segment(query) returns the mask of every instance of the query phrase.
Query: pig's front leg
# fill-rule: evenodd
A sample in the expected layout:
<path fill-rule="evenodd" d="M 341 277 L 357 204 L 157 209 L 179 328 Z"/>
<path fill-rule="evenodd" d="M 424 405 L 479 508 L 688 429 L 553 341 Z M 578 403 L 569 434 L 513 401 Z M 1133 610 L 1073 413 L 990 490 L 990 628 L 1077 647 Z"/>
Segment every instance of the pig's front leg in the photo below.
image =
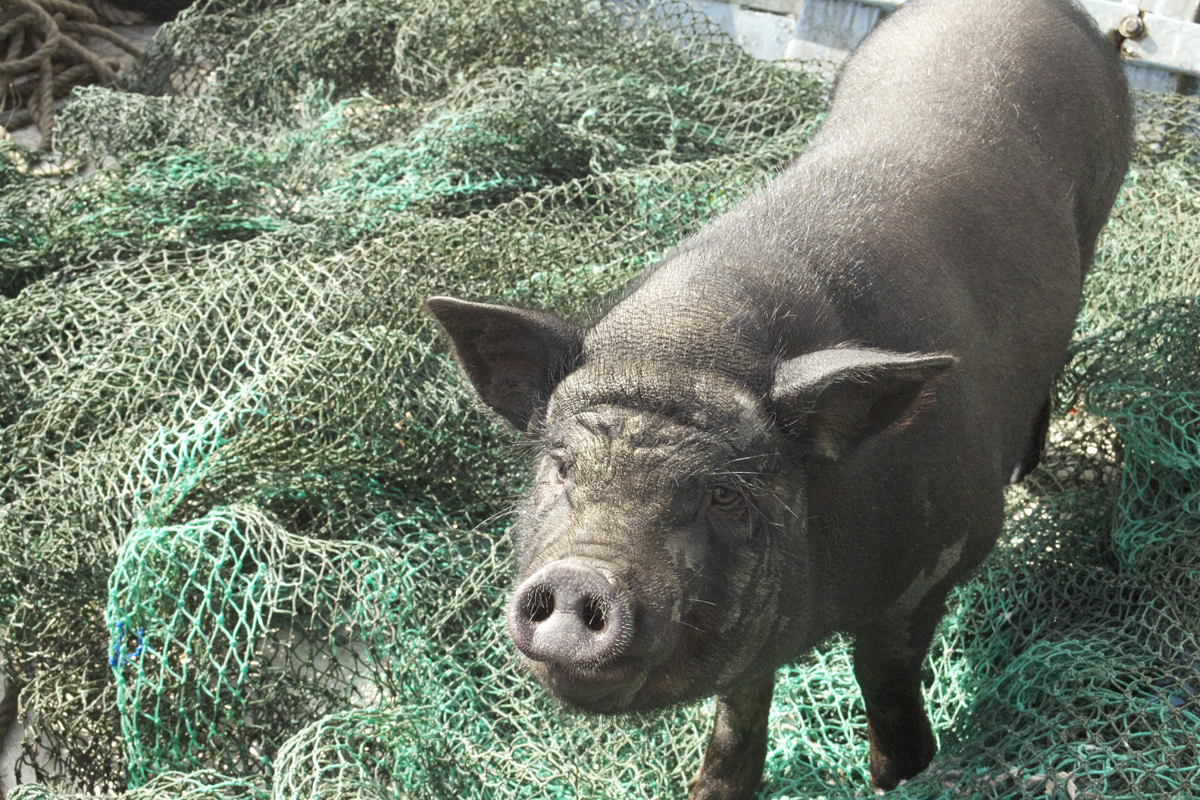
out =
<path fill-rule="evenodd" d="M 920 611 L 886 630 L 858 635 L 854 652 L 854 674 L 864 697 L 868 723 L 870 784 L 874 789 L 886 791 L 895 788 L 901 781 L 914 777 L 928 766 L 936 753 L 936 741 L 925 709 L 922 692 L 921 668 L 936 625 L 944 609 L 939 602 L 933 610 Z"/>
<path fill-rule="evenodd" d="M 756 795 L 762 776 L 768 741 L 768 719 L 774 687 L 774 672 L 717 699 L 714 727 L 699 771 L 689 783 L 689 800 L 748 800 Z"/>

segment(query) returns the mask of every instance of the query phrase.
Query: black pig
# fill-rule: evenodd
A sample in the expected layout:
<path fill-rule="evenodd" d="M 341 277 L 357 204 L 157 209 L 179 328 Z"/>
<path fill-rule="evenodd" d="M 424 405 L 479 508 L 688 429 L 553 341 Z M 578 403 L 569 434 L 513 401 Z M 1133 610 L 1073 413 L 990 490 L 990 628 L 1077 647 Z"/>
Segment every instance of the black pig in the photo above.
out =
<path fill-rule="evenodd" d="M 507 609 L 509 631 L 533 674 L 559 697 L 584 709 L 607 713 L 658 707 L 718 694 L 715 726 L 690 798 L 751 798 L 761 780 L 774 669 L 795 659 L 834 630 L 854 635 L 854 672 L 867 704 L 871 786 L 888 790 L 928 766 L 936 747 L 921 695 L 921 665 L 950 589 L 982 561 L 1003 527 L 1003 486 L 1035 466 L 1045 437 L 1051 382 L 1064 360 L 1093 248 L 1122 180 L 1131 150 L 1131 112 L 1117 50 L 1071 0 L 913 0 L 867 38 L 840 76 L 828 118 L 801 157 L 767 187 L 708 225 L 639 279 L 595 324 L 583 329 L 546 313 L 437 297 L 427 300 L 483 402 L 540 443 L 535 483 L 522 503 L 516 530 L 516 588 Z"/>

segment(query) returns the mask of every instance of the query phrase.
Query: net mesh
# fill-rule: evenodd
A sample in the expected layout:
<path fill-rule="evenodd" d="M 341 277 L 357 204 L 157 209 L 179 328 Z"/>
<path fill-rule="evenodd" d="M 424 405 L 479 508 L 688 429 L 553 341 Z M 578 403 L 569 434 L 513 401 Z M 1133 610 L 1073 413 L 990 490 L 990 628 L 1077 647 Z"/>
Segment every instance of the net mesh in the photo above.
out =
<path fill-rule="evenodd" d="M 434 293 L 533 305 L 578 317 L 799 151 L 821 117 L 828 86 L 809 73 L 753 61 L 680 6 L 616 7 L 573 0 L 208 1 L 163 28 L 125 90 L 81 89 L 59 116 L 63 170 L 39 173 L 28 150 L 0 142 L 0 511 L 4 721 L 24 724 L 17 800 L 124 793 L 127 798 L 488 798 L 681 797 L 706 740 L 710 704 L 615 720 L 569 714 L 520 671 L 501 619 L 510 562 L 507 517 L 525 478 L 519 443 L 476 407 L 419 303 Z M 1139 96 L 1139 152 L 1098 250 L 1044 465 L 1008 495 L 1008 528 L 985 568 L 956 594 L 927 662 L 927 703 L 941 740 L 936 762 L 895 797 L 1194 798 L 1200 781 L 1200 360 L 1200 106 L 1194 98 Z M 865 719 L 843 639 L 834 638 L 779 675 L 762 797 L 851 797 L 867 793 Z M 86 177 L 70 174 L 68 158 L 104 165 Z"/>

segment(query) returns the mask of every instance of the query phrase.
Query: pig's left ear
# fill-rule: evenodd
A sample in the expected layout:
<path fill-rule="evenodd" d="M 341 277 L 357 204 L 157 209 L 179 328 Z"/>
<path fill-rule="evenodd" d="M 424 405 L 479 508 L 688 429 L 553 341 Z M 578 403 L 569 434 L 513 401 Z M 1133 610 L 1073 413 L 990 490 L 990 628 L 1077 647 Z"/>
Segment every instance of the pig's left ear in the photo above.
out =
<path fill-rule="evenodd" d="M 424 304 L 450 335 L 458 359 L 482 400 L 521 431 L 526 432 L 543 411 L 555 386 L 574 367 L 582 350 L 583 335 L 581 330 L 553 315 L 543 312 L 464 301 L 448 297 L 432 297 Z"/>
<path fill-rule="evenodd" d="M 918 399 L 932 382 L 946 373 L 957 359 L 948 355 L 900 354 L 870 349 L 843 347 L 818 351 L 782 361 L 777 368 L 770 397 L 779 424 L 789 432 L 808 440 L 813 452 L 831 460 L 842 459 L 868 437 L 878 434 L 919 409 Z"/>

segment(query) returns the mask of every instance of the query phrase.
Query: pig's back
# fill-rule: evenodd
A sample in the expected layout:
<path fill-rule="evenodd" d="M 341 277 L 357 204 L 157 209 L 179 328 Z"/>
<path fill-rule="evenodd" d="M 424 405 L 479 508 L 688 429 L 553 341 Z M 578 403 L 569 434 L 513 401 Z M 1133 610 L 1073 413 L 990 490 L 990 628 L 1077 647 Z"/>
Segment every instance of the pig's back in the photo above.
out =
<path fill-rule="evenodd" d="M 588 334 L 589 350 L 619 349 L 675 367 L 702 365 L 766 391 L 777 359 L 847 343 L 903 352 L 946 352 L 961 359 L 927 416 L 950 418 L 976 432 L 970 445 L 993 452 L 997 474 L 1006 476 L 1025 449 L 1029 432 L 1068 343 L 1092 246 L 1122 179 L 1129 146 L 1129 101 L 1115 50 L 1093 29 L 1089 19 L 1072 4 L 1047 0 L 976 3 L 969 0 L 914 0 L 860 47 L 838 83 L 830 115 L 807 151 L 772 184 L 715 221 L 654 270 Z"/>

